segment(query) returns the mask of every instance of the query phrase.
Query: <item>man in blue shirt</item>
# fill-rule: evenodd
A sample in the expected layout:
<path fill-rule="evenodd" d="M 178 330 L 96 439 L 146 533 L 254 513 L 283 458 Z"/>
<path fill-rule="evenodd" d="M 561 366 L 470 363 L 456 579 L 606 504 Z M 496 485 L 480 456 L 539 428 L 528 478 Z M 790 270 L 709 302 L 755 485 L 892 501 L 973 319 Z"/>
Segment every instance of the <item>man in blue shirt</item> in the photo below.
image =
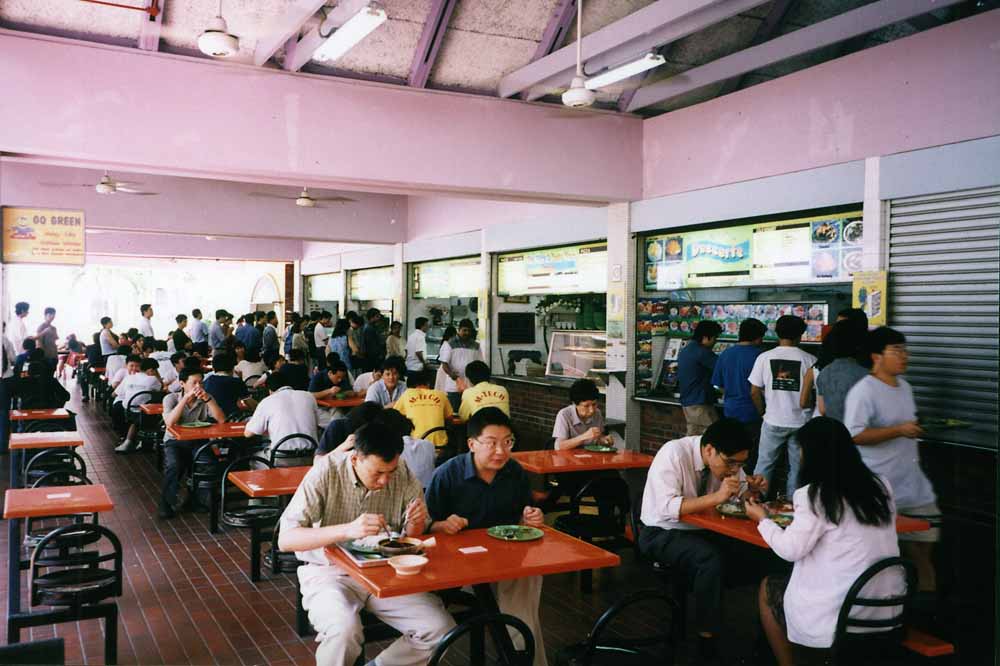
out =
<path fill-rule="evenodd" d="M 761 345 L 767 329 L 765 323 L 753 318 L 749 318 L 740 323 L 738 344 L 730 347 L 719 355 L 711 380 L 712 384 L 724 392 L 723 411 L 725 417 L 736 419 L 745 425 L 755 445 L 759 439 L 761 424 L 761 418 L 752 400 L 748 378 L 757 357 L 762 351 Z"/>
<path fill-rule="evenodd" d="M 538 527 L 543 526 L 543 514 L 539 508 L 531 506 L 532 497 L 528 475 L 511 456 L 514 440 L 509 417 L 496 407 L 484 407 L 471 416 L 468 423 L 468 453 L 454 457 L 436 470 L 426 493 L 427 506 L 432 520 L 429 531 L 436 533 L 454 534 L 466 528 L 474 529 L 509 524 L 521 524 Z M 535 577 L 499 582 L 493 585 L 500 610 L 523 620 L 531 629 L 536 641 L 534 666 L 547 665 L 538 610 L 543 577 Z"/>
<path fill-rule="evenodd" d="M 249 410 L 253 409 L 257 403 L 250 397 L 250 391 L 242 380 L 232 375 L 235 364 L 235 358 L 232 353 L 224 352 L 213 356 L 213 373 L 204 379 L 203 386 L 204 390 L 214 398 L 227 417 L 236 413 L 243 407 Z"/>
<path fill-rule="evenodd" d="M 716 321 L 704 320 L 697 324 L 689 341 L 678 355 L 678 380 L 680 391 L 680 398 L 687 424 L 686 434 L 690 436 L 703 434 L 706 428 L 719 419 L 715 407 L 716 397 L 711 381 L 717 358 L 712 349 L 722 331 L 721 327 Z"/>

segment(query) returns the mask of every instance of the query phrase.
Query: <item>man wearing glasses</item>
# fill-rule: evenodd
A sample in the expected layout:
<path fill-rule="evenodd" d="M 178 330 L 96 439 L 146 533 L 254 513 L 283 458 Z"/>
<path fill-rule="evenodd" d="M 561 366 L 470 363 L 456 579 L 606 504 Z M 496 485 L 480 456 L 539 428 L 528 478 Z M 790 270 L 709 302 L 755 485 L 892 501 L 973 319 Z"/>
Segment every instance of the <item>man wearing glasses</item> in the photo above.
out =
<path fill-rule="evenodd" d="M 748 490 L 760 493 L 767 492 L 767 480 L 762 476 L 747 476 L 742 468 L 748 459 L 751 440 L 742 423 L 732 418 L 723 418 L 708 426 L 703 435 L 686 437 L 668 442 L 659 449 L 649 470 L 641 504 L 641 526 L 638 544 L 643 554 L 680 573 L 695 595 L 700 654 L 704 663 L 715 663 L 718 659 L 716 637 L 721 627 L 721 598 L 724 579 L 762 575 L 769 551 L 681 522 L 681 516 L 713 508 Z"/>
<path fill-rule="evenodd" d="M 908 357 L 904 334 L 887 327 L 881 327 L 867 334 L 865 346 L 873 365 L 871 373 L 855 384 L 848 393 L 845 402 L 845 423 L 852 435 L 863 460 L 870 469 L 888 480 L 894 492 L 898 513 L 930 521 L 933 529 L 900 536 L 902 555 L 913 561 L 918 569 L 920 592 L 936 591 L 936 578 L 932 560 L 933 543 L 939 541 L 941 514 L 933 487 L 921 468 L 917 441 L 924 433 L 917 421 L 917 411 L 911 387 L 901 376 L 907 369 Z"/>
<path fill-rule="evenodd" d="M 514 440 L 509 417 L 497 407 L 485 407 L 473 414 L 467 423 L 469 453 L 456 456 L 436 470 L 426 493 L 426 504 L 432 521 L 430 532 L 454 534 L 464 529 L 486 528 L 501 525 L 520 524 L 537 527 L 543 525 L 543 512 L 530 504 L 532 500 L 529 478 L 520 465 L 510 458 Z M 522 619 L 532 631 L 535 641 L 534 666 L 543 666 L 547 664 L 538 610 L 542 584 L 542 576 L 497 582 L 493 585 L 500 611 Z"/>

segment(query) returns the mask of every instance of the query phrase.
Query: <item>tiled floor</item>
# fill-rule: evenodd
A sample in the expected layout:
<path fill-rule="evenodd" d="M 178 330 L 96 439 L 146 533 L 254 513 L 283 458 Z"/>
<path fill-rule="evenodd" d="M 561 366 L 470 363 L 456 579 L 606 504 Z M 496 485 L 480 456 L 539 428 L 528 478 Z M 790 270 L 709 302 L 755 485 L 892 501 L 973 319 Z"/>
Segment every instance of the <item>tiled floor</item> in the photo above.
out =
<path fill-rule="evenodd" d="M 248 578 L 248 537 L 243 530 L 228 530 L 212 536 L 208 531 L 206 514 L 185 513 L 167 522 L 155 517 L 160 478 L 152 454 L 116 455 L 107 417 L 91 403 L 80 405 L 78 391 L 71 386 L 79 428 L 87 443 L 80 452 L 87 461 L 89 478 L 107 486 L 116 508 L 100 520 L 118 534 L 124 547 L 125 589 L 119 603 L 119 664 L 277 665 L 313 663 L 315 646 L 312 637 L 300 639 L 294 631 L 294 588 L 291 574 L 272 576 L 265 567 L 264 580 L 255 585 Z M 550 664 L 558 648 L 582 640 L 598 616 L 616 599 L 629 592 L 657 584 L 634 563 L 630 553 L 623 553 L 623 566 L 595 573 L 593 594 L 581 594 L 576 574 L 546 577 L 541 612 Z M 991 605 L 981 605 L 968 571 L 989 571 L 991 542 L 981 528 L 954 544 L 964 546 L 961 558 L 955 552 L 947 558 L 965 565 L 948 569 L 957 581 L 954 624 L 956 638 L 964 664 L 985 663 L 993 644 Z M 725 606 L 727 634 L 723 646 L 726 663 L 755 663 L 749 659 L 758 631 L 754 589 L 747 587 L 727 591 Z M 66 640 L 67 664 L 98 664 L 104 661 L 102 628 L 97 620 L 32 629 L 21 634 L 24 641 L 62 635 Z M 639 608 L 620 623 L 620 632 L 645 635 L 666 625 L 666 616 Z M 687 640 L 676 663 L 698 663 L 693 654 L 695 641 Z M 0 531 L 0 570 L 6 572 L 6 529 Z M 6 613 L 6 576 L 0 576 L 0 612 Z M 0 490 L 6 487 L 7 458 L 0 456 Z M 376 644 L 368 653 L 370 659 L 380 648 Z"/>

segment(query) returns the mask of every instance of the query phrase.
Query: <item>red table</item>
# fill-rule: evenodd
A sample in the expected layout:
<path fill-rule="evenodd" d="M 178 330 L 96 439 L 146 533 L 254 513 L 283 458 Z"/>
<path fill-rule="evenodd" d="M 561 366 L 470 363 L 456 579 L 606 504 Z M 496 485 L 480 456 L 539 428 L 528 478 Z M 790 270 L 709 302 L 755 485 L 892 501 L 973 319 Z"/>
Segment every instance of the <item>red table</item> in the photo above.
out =
<path fill-rule="evenodd" d="M 317 405 L 321 407 L 330 408 L 351 408 L 356 407 L 365 402 L 364 396 L 355 396 L 342 399 L 336 399 L 332 398 L 324 399 L 317 399 Z"/>
<path fill-rule="evenodd" d="M 13 450 L 21 450 L 63 447 L 70 448 L 84 445 L 84 441 L 78 431 L 68 431 L 66 432 L 43 432 L 21 433 L 10 433 L 10 439 L 9 448 Z"/>
<path fill-rule="evenodd" d="M 247 495 L 252 498 L 293 495 L 312 466 L 296 466 L 291 467 L 230 472 L 228 478 Z"/>
<path fill-rule="evenodd" d="M 177 441 L 194 441 L 216 439 L 243 438 L 246 422 L 227 422 L 206 427 L 192 428 L 174 425 L 166 429 Z"/>
<path fill-rule="evenodd" d="M 145 403 L 139 406 L 139 411 L 147 415 L 163 415 L 163 403 Z"/>
<path fill-rule="evenodd" d="M 754 521 L 747 519 L 728 517 L 723 516 L 713 509 L 682 516 L 680 521 L 719 533 L 764 548 L 770 548 L 757 529 L 757 525 Z M 898 515 L 896 525 L 897 533 L 905 533 L 929 530 L 931 526 L 928 521 Z"/>
<path fill-rule="evenodd" d="M 66 419 L 70 418 L 69 412 L 63 408 L 55 409 L 32 409 L 24 410 L 16 409 L 10 410 L 10 418 L 12 421 L 35 420 L 43 420 Z"/>
<path fill-rule="evenodd" d="M 512 453 L 512 457 L 527 471 L 538 474 L 631 469 L 645 469 L 651 467 L 653 456 L 632 451 L 620 451 L 616 453 L 600 453 L 587 451 L 583 449 L 569 449 L 567 450 L 551 450 L 518 452 Z"/>

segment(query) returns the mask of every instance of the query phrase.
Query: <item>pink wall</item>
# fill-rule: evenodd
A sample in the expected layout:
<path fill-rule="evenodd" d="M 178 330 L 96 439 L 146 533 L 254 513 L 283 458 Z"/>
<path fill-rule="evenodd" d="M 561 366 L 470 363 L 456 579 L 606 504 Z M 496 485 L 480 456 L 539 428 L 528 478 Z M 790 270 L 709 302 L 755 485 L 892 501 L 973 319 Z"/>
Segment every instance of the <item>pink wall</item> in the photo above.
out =
<path fill-rule="evenodd" d="M 254 260 L 271 261 L 293 261 L 301 257 L 302 241 L 287 239 L 273 239 L 216 237 L 207 241 L 204 236 L 193 236 L 158 234 L 145 234 L 109 231 L 100 233 L 88 233 L 86 237 L 86 249 L 88 257 L 95 255 L 172 258 Z"/>
<path fill-rule="evenodd" d="M 0 30 L 0 89 L 18 93 L 0 107 L 0 151 L 86 160 L 100 166 L 125 166 L 140 170 L 168 168 L 236 180 L 246 177 L 323 182 L 330 186 L 377 186 L 390 191 L 446 192 L 590 200 L 630 200 L 640 196 L 642 122 L 637 118 L 606 114 L 583 123 L 564 120 L 545 106 L 276 71 L 58 39 L 32 37 Z"/>
<path fill-rule="evenodd" d="M 311 239 L 315 240 L 401 242 L 405 232 L 406 198 L 396 195 L 350 193 L 353 203 L 334 203 L 311 209 L 296 207 L 293 201 L 251 196 L 255 191 L 295 197 L 297 188 L 113 171 L 114 178 L 139 182 L 142 190 L 158 192 L 159 196 L 100 195 L 89 187 L 51 187 L 45 183 L 96 183 L 102 175 L 100 171 L 15 162 L 5 158 L 0 165 L 0 204 L 84 210 L 89 228 L 204 235 L 209 234 L 243 237 Z M 324 192 L 313 190 L 313 196 L 322 196 Z"/>
<path fill-rule="evenodd" d="M 484 228 L 493 225 L 536 220 L 550 220 L 575 211 L 590 212 L 593 208 L 566 205 L 493 201 L 440 197 L 409 197 L 407 217 L 407 240 L 450 235 Z"/>
<path fill-rule="evenodd" d="M 1000 134 L 1000 10 L 995 10 L 836 60 L 724 97 L 645 121 L 643 140 L 643 199 L 865 158 Z"/>

